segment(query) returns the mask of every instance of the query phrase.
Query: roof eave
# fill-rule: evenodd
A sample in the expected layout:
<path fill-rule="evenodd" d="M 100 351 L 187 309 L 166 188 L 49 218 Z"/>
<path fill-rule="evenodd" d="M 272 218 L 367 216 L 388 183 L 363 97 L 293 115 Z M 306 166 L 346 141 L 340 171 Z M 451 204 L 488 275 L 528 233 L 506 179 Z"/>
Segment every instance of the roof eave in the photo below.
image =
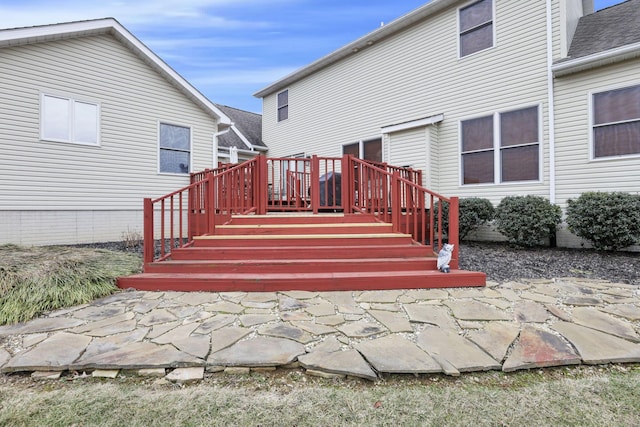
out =
<path fill-rule="evenodd" d="M 192 101 L 217 118 L 219 128 L 231 127 L 232 122 L 226 115 L 194 87 L 125 28 L 114 17 L 94 20 L 82 21 L 33 27 L 9 29 L 0 31 L 0 48 L 42 42 L 60 40 L 70 38 L 104 34 L 111 34 L 133 51 L 155 70 L 178 88 Z"/>
<path fill-rule="evenodd" d="M 406 14 L 383 26 L 350 43 L 296 71 L 253 94 L 254 97 L 262 98 L 288 86 L 328 66 L 345 58 L 358 53 L 374 44 L 383 40 L 448 7 L 459 2 L 461 0 L 432 0 L 432 1 Z"/>
<path fill-rule="evenodd" d="M 551 69 L 555 77 L 560 77 L 612 64 L 640 57 L 640 43 L 636 43 L 617 48 L 562 62 L 554 64 Z"/>

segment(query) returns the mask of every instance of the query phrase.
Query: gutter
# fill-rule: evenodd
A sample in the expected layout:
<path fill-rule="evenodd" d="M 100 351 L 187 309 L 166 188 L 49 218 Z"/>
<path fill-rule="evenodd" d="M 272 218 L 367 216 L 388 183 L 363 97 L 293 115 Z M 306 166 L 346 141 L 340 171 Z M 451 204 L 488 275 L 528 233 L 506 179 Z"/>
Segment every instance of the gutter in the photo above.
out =
<path fill-rule="evenodd" d="M 552 9 L 551 0 L 546 0 L 547 26 L 547 81 L 548 103 L 548 123 L 549 157 L 549 199 L 550 203 L 555 204 L 556 198 L 556 170 L 555 123 L 554 86 L 553 63 L 553 38 Z"/>
<path fill-rule="evenodd" d="M 640 42 L 616 48 L 575 59 L 559 62 L 552 66 L 551 69 L 555 77 L 559 77 L 572 74 L 583 71 L 631 59 L 640 57 Z"/>

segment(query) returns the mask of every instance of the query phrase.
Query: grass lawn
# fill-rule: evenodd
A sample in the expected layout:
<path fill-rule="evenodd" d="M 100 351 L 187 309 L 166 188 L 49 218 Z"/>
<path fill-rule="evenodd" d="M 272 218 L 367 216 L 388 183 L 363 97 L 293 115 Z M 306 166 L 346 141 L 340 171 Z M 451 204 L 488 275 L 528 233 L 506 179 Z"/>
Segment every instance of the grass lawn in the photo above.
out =
<path fill-rule="evenodd" d="M 331 380 L 309 377 L 296 370 L 241 376 L 210 374 L 199 384 L 180 386 L 155 380 L 126 377 L 109 380 L 69 377 L 53 381 L 36 382 L 27 377 L 13 376 L 0 379 L 0 425 L 21 426 L 337 426 L 345 425 L 358 426 L 380 425 L 423 426 L 637 426 L 640 420 L 640 365 L 558 368 L 506 374 L 499 372 L 463 375 L 459 378 L 437 376 L 405 377 L 396 375 L 376 384 L 355 379 Z"/>

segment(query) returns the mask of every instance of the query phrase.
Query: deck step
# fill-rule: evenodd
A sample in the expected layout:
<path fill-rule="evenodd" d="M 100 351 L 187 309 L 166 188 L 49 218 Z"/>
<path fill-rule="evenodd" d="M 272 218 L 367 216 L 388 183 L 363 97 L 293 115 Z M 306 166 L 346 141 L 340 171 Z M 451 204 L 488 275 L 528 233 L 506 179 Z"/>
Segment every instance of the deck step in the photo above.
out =
<path fill-rule="evenodd" d="M 375 233 L 353 234 L 333 234 L 299 234 L 277 235 L 253 235 L 249 234 L 235 235 L 224 235 L 198 236 L 194 238 L 194 246 L 198 247 L 211 246 L 237 246 L 242 247 L 251 246 L 255 247 L 260 246 L 317 246 L 364 245 L 395 244 L 411 244 L 412 240 L 411 235 L 399 233 Z"/>
<path fill-rule="evenodd" d="M 125 277 L 118 279 L 118 286 L 122 288 L 132 288 L 148 291 L 188 291 L 225 292 L 241 290 L 247 292 L 269 292 L 287 290 L 328 291 L 405 289 L 484 286 L 486 278 L 484 273 L 454 270 L 447 274 L 434 270 L 400 271 L 307 273 L 293 274 L 260 273 L 254 274 L 176 274 L 146 273 Z"/>
<path fill-rule="evenodd" d="M 375 223 L 376 219 L 373 215 L 361 214 L 350 214 L 334 213 L 318 214 L 314 215 L 309 213 L 283 213 L 279 214 L 255 215 L 233 215 L 230 223 L 238 225 L 261 224 L 328 224 L 351 223 Z"/>
<path fill-rule="evenodd" d="M 324 272 L 395 271 L 434 270 L 436 266 L 436 258 L 414 257 L 406 258 L 361 258 L 339 259 L 324 259 L 320 258 L 312 259 L 246 259 L 224 260 L 172 260 L 151 264 L 146 271 L 150 273 L 213 273 L 221 274 L 234 273 L 319 273 Z"/>
<path fill-rule="evenodd" d="M 346 222 L 342 223 L 296 224 L 228 224 L 216 226 L 215 233 L 217 236 L 230 235 L 250 235 L 254 236 L 263 235 L 298 235 L 302 234 L 307 235 L 317 235 L 330 233 L 333 234 L 372 234 L 389 233 L 393 232 L 391 224 L 381 223 L 369 223 L 363 222 L 359 223 Z"/>
<path fill-rule="evenodd" d="M 327 259 L 374 258 L 431 257 L 435 254 L 429 247 L 420 245 L 411 245 L 402 244 L 398 245 L 365 245 L 353 246 L 349 245 L 303 246 L 280 246 L 246 247 L 214 246 L 206 247 L 192 247 L 176 249 L 172 251 L 171 260 L 250 260 L 255 259 L 259 260 L 288 259 L 296 258 L 301 260 L 308 259 Z"/>

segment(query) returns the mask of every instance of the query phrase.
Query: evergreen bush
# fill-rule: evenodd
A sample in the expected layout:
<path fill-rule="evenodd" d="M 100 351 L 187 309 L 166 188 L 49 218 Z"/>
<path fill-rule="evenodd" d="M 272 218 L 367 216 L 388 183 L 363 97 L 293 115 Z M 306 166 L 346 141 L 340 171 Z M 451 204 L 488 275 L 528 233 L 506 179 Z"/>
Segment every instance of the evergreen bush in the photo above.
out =
<path fill-rule="evenodd" d="M 471 232 L 476 230 L 481 226 L 493 219 L 495 210 L 492 204 L 488 199 L 480 198 L 464 198 L 459 200 L 459 237 L 462 241 Z M 443 217 L 442 219 L 444 230 L 448 230 L 449 222 L 449 202 L 442 203 L 443 209 Z M 435 208 L 435 217 L 437 223 L 438 212 L 440 203 L 436 203 Z"/>
<path fill-rule="evenodd" d="M 531 247 L 543 244 L 544 240 L 553 237 L 558 226 L 562 220 L 562 212 L 559 206 L 553 204 L 543 197 L 529 195 L 527 196 L 508 196 L 502 199 L 495 212 L 495 223 L 498 231 L 508 238 L 509 242 L 520 246 Z"/>
<path fill-rule="evenodd" d="M 618 250 L 640 242 L 640 196 L 621 192 L 585 192 L 576 200 L 568 199 L 567 216 L 566 221 L 571 232 L 588 241 L 598 250 Z"/>

